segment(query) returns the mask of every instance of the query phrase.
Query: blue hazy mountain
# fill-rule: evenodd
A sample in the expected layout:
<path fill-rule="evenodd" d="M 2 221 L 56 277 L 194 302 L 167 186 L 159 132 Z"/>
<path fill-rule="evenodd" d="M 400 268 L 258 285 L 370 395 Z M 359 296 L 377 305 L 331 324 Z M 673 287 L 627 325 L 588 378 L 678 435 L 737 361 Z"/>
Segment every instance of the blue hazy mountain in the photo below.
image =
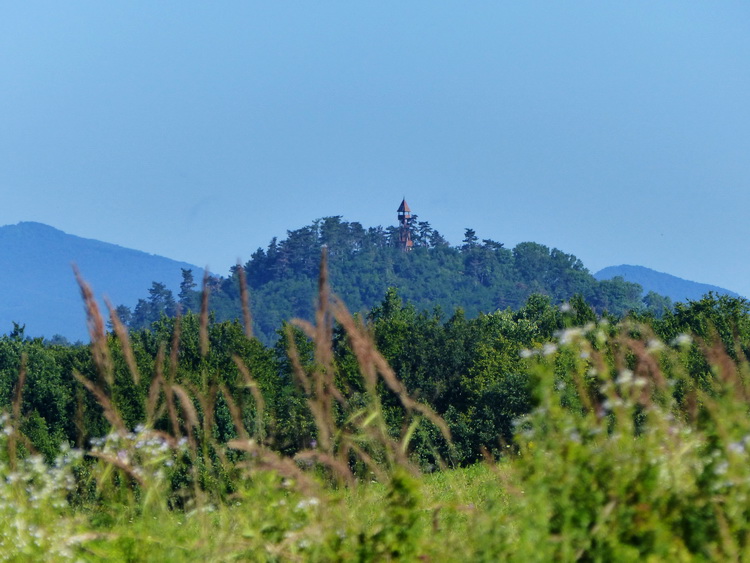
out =
<path fill-rule="evenodd" d="M 88 340 L 84 309 L 72 268 L 74 262 L 98 297 L 107 296 L 114 305 L 124 304 L 133 307 L 139 298 L 147 297 L 153 280 L 163 283 L 177 295 L 182 277 L 181 268 L 192 268 L 197 281 L 203 276 L 201 269 L 189 264 L 99 241 L 70 235 L 52 227 L 37 222 L 22 222 L 16 225 L 0 226 L 0 333 L 9 333 L 13 321 L 26 326 L 26 335 L 50 337 L 59 334 L 70 340 Z"/>
<path fill-rule="evenodd" d="M 595 273 L 594 277 L 599 280 L 609 280 L 619 276 L 626 281 L 640 284 L 646 294 L 650 291 L 669 297 L 674 302 L 684 302 L 688 299 L 697 301 L 710 291 L 719 294 L 724 294 L 734 297 L 739 297 L 738 293 L 716 286 L 687 280 L 668 274 L 656 271 L 642 266 L 621 265 L 607 267 Z"/>

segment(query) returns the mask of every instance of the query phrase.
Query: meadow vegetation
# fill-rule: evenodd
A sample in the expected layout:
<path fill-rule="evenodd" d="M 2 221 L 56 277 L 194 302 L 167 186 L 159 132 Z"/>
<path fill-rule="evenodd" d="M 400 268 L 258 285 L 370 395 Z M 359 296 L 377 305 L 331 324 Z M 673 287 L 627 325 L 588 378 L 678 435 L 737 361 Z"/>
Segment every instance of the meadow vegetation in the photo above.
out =
<path fill-rule="evenodd" d="M 0 435 L 0 560 L 223 561 L 227 560 L 634 561 L 750 560 L 750 425 L 749 310 L 745 300 L 713 296 L 679 305 L 659 318 L 645 312 L 620 318 L 599 316 L 580 296 L 558 307 L 548 297 L 533 295 L 522 308 L 466 318 L 460 311 L 448 318 L 404 304 L 394 290 L 368 315 L 352 315 L 330 291 L 324 263 L 314 321 L 286 323 L 276 348 L 267 348 L 253 336 L 249 308 L 244 308 L 243 323 L 210 320 L 208 291 L 203 291 L 198 313 L 158 320 L 149 330 L 127 331 L 112 309 L 108 330 L 89 287 L 81 280 L 92 340 L 89 346 L 62 346 L 24 337 L 21 326 L 0 341 L 0 403 L 5 407 Z M 241 272 L 239 301 L 250 302 Z"/>

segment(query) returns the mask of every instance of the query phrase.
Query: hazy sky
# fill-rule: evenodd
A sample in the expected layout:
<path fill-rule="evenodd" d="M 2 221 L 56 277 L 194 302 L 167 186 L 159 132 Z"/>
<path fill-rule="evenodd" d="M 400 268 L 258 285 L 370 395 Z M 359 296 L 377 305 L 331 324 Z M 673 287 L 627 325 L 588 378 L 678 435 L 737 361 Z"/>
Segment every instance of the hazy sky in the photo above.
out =
<path fill-rule="evenodd" d="M 750 219 L 750 2 L 436 2 L 432 1 L 250 2 L 27 2 L 0 3 L 0 225 L 33 219 L 72 233 L 191 262 L 222 274 L 271 239 L 323 216 L 339 215 L 367 226 L 393 224 L 401 198 L 456 245 L 467 226 L 510 247 L 530 239 L 577 255 L 592 272 L 610 264 L 638 264 L 750 295 Z"/>

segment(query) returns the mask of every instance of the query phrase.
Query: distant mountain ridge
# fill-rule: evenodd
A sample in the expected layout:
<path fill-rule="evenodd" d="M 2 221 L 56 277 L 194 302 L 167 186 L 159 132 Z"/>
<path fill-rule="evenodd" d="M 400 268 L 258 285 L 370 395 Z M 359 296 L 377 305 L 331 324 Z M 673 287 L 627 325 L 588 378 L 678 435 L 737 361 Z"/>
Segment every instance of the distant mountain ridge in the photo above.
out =
<path fill-rule="evenodd" d="M 407 255 L 387 243 L 397 230 L 377 228 L 364 229 L 357 223 L 344 223 L 336 216 L 288 233 L 288 238 L 278 242 L 274 239 L 267 250 L 259 249 L 245 267 L 251 289 L 257 327 L 268 341 L 285 319 L 309 314 L 313 306 L 320 246 L 328 246 L 333 287 L 358 311 L 378 304 L 389 286 L 398 286 L 404 298 L 425 309 L 439 305 L 449 312 L 459 305 L 469 314 L 520 305 L 533 292 L 545 293 L 557 301 L 575 293 L 582 293 L 596 309 L 613 310 L 641 306 L 641 287 L 677 301 L 700 298 L 709 291 L 737 297 L 736 293 L 720 287 L 690 281 L 639 266 L 616 266 L 602 269 L 592 276 L 574 256 L 534 243 L 522 243 L 510 251 L 492 240 L 477 241 L 474 235 L 462 247 L 449 247 L 436 231 Z M 191 269 L 197 281 L 204 275 L 201 267 L 104 242 L 75 236 L 41 223 L 23 222 L 0 227 L 0 334 L 10 332 L 13 321 L 26 326 L 26 335 L 50 337 L 59 334 L 72 341 L 88 339 L 82 301 L 71 266 L 75 263 L 98 296 L 107 296 L 114 305 L 135 306 L 138 300 L 146 297 L 153 282 L 161 282 L 176 295 L 185 269 Z M 236 273 L 228 278 L 216 278 L 212 290 L 212 307 L 219 319 L 237 317 Z M 598 285 L 596 280 L 608 280 L 623 278 Z"/>
<path fill-rule="evenodd" d="M 34 222 L 21 222 L 0 227 L 0 333 L 8 333 L 12 328 L 12 321 L 26 326 L 26 335 L 51 337 L 57 333 L 73 341 L 88 339 L 83 305 L 72 268 L 74 262 L 98 296 L 108 296 L 114 305 L 123 304 L 134 305 L 147 291 L 153 281 L 160 281 L 173 291 L 178 290 L 181 279 L 181 268 L 191 268 L 199 280 L 203 270 L 190 264 L 100 241 L 71 235 L 45 224 Z"/>
<path fill-rule="evenodd" d="M 687 280 L 642 266 L 628 265 L 620 265 L 607 267 L 595 273 L 594 277 L 599 280 L 610 280 L 616 277 L 621 277 L 626 281 L 640 284 L 646 294 L 650 291 L 669 297 L 673 302 L 684 302 L 688 299 L 693 300 L 699 300 L 709 292 L 728 295 L 734 297 L 740 297 L 740 295 L 727 289 L 712 285 Z"/>

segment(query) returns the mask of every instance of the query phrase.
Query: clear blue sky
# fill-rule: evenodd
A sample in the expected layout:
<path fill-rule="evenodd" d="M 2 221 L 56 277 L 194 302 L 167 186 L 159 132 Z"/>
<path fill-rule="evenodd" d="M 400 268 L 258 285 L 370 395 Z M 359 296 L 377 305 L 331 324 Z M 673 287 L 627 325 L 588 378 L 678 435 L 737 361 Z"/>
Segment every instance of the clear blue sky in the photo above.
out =
<path fill-rule="evenodd" d="M 338 215 L 366 226 L 394 224 L 396 208 L 404 194 L 414 211 L 456 245 L 467 227 L 510 246 L 529 239 L 578 255 L 590 270 L 623 263 L 638 264 L 697 281 L 716 284 L 750 296 L 750 17 L 750 2 L 416 2 L 97 2 L 4 2 L 0 12 L 0 225 L 33 219 L 72 233 L 191 262 L 224 275 L 237 258 L 248 259 L 255 248 L 325 215 Z"/>

